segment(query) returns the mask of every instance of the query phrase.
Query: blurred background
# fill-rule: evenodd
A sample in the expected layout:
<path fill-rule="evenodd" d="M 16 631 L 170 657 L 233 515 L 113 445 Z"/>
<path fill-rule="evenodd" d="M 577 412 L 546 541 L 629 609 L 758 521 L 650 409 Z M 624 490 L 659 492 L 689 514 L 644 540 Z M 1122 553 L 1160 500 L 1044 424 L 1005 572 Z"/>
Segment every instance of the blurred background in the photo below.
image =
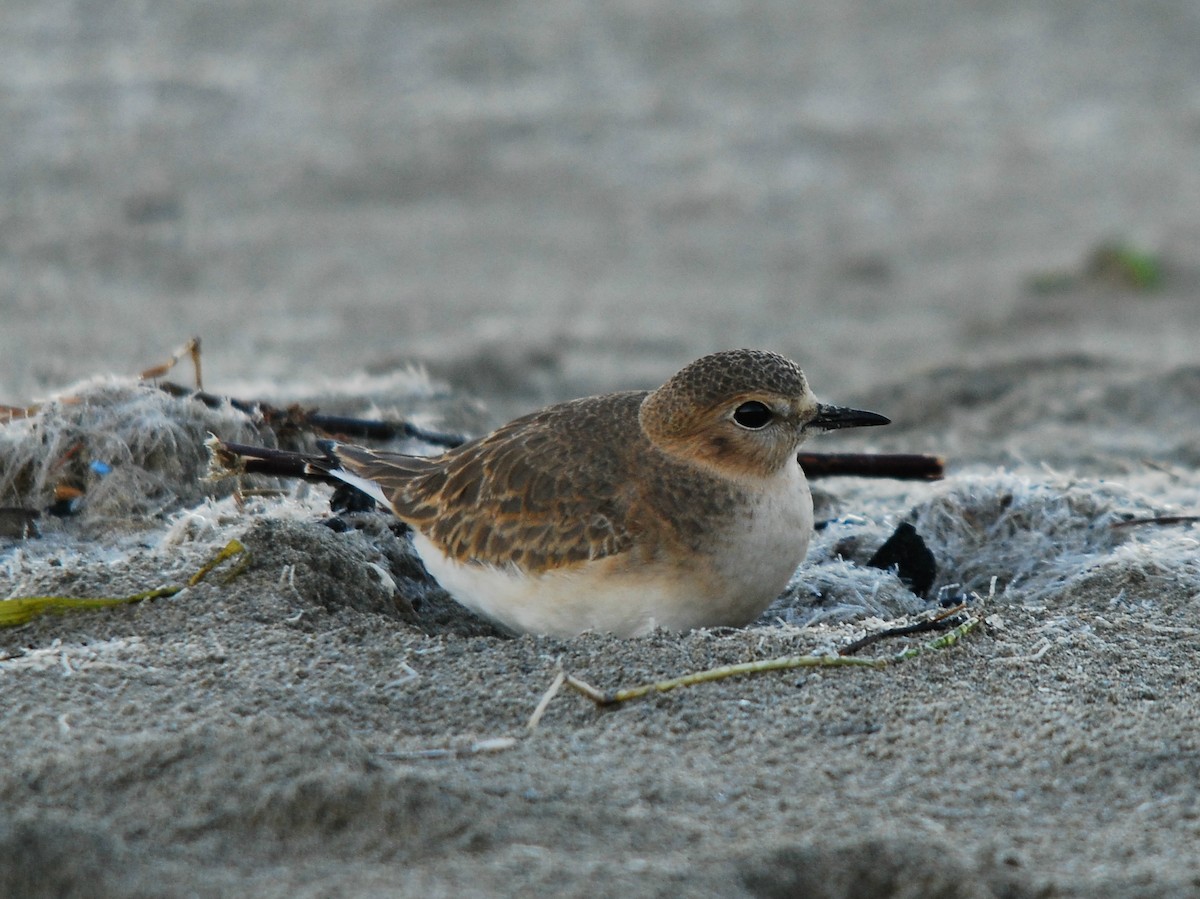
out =
<path fill-rule="evenodd" d="M 1192 0 L 1148 0 L 1134 4 L 1031 0 L 972 2 L 816 0 L 390 2 L 6 0 L 0 21 L 0 402 L 19 402 L 96 372 L 135 373 L 200 334 L 209 387 L 233 390 L 386 372 L 420 359 L 434 374 L 513 409 L 596 390 L 651 385 L 701 353 L 745 344 L 780 350 L 801 361 L 820 396 L 834 400 L 944 365 L 1089 352 L 1160 366 L 1196 361 L 1200 307 L 1200 6 Z"/>

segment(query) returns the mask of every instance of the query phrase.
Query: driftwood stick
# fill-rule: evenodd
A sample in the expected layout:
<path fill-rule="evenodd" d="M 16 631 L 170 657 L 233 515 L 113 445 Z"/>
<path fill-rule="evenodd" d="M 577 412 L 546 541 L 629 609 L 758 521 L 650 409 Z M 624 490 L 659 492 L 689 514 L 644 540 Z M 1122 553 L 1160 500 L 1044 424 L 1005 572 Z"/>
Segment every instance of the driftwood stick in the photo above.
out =
<path fill-rule="evenodd" d="M 260 401 L 247 400 L 212 393 L 202 389 L 200 337 L 194 337 L 178 349 L 166 363 L 148 368 L 139 374 L 142 381 L 153 381 L 159 389 L 174 397 L 194 399 L 214 409 L 227 405 L 264 423 L 280 436 L 293 432 L 316 432 L 322 436 L 361 441 L 391 442 L 403 439 L 416 439 L 444 449 L 450 449 L 468 442 L 465 435 L 422 428 L 406 421 L 391 421 L 325 414 L 298 404 L 281 407 Z M 937 456 L 917 454 L 800 453 L 797 458 L 808 478 L 847 476 L 909 480 L 936 480 L 944 477 L 944 460 Z M 286 462 L 276 455 L 265 455 L 256 448 L 253 461 L 245 471 L 296 477 L 306 476 L 302 465 L 293 460 Z M 197 387 L 191 388 L 163 379 L 183 358 L 191 358 Z M 39 406 L 0 406 L 0 425 L 37 414 Z M 269 467 L 282 464 L 283 470 Z"/>
<path fill-rule="evenodd" d="M 901 479 L 934 480 L 942 477 L 942 459 L 931 456 L 896 454 L 801 454 L 799 460 L 808 477 L 816 478 L 834 475 Z M 297 477 L 330 482 L 329 478 L 317 475 L 306 470 L 306 464 L 317 459 L 324 461 L 324 457 L 314 457 L 286 451 L 219 441 L 216 450 L 221 447 L 233 456 L 219 468 L 230 470 L 239 466 L 232 457 L 243 457 L 240 472 L 286 477 Z M 393 427 L 390 423 L 366 421 L 362 424 Z M 344 419 L 352 425 L 359 420 Z"/>
<path fill-rule="evenodd" d="M 205 442 L 211 454 L 209 476 L 215 479 L 231 475 L 258 474 L 277 477 L 297 478 L 312 481 L 335 484 L 341 483 L 338 479 L 309 468 L 310 463 L 330 461 L 325 456 L 318 454 L 309 454 L 243 444 L 224 442 L 214 436 Z"/>
<path fill-rule="evenodd" d="M 941 457 L 922 454 L 881 454 L 835 453 L 828 454 L 800 453 L 798 459 L 808 479 L 837 476 L 847 476 L 909 480 L 938 480 L 944 477 L 944 461 Z"/>
<path fill-rule="evenodd" d="M 468 441 L 465 435 L 422 428 L 406 421 L 388 421 L 326 414 L 295 404 L 284 407 L 206 392 L 202 386 L 200 337 L 193 337 L 182 345 L 167 362 L 146 369 L 139 374 L 142 381 L 154 381 L 158 388 L 174 397 L 194 399 L 213 409 L 226 405 L 262 421 L 278 435 L 291 431 L 312 432 L 335 438 L 384 442 L 413 438 L 448 450 Z M 797 458 L 808 478 L 847 476 L 909 480 L 936 480 L 944 477 L 944 460 L 937 456 L 917 454 L 800 453 Z M 274 453 L 266 455 L 255 447 L 254 460 L 245 471 L 304 477 L 303 464 L 296 470 L 297 461 L 284 462 Z M 186 357 L 192 362 L 196 384 L 195 389 L 162 379 Z M 39 406 L 0 406 L 0 425 L 37 414 Z M 282 465 L 284 470 L 264 469 L 261 464 Z"/>
<path fill-rule="evenodd" d="M 175 397 L 195 399 L 213 409 L 226 404 L 250 416 L 259 417 L 275 431 L 294 429 L 304 431 L 319 431 L 328 436 L 363 440 L 390 441 L 407 438 L 414 438 L 443 448 L 453 448 L 466 442 L 468 438 L 464 435 L 422 428 L 405 421 L 388 421 L 323 414 L 314 409 L 308 409 L 296 404 L 284 408 L 258 401 L 249 401 L 193 389 L 168 381 L 158 383 L 158 388 Z"/>

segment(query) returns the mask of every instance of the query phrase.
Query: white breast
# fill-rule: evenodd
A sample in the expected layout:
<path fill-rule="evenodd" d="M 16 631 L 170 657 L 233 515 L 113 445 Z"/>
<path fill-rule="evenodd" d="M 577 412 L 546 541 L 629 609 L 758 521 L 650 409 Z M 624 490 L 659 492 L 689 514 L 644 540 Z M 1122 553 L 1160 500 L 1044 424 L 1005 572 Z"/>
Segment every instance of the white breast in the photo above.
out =
<path fill-rule="evenodd" d="M 725 532 L 706 556 L 678 560 L 678 564 L 628 568 L 621 556 L 533 575 L 514 568 L 462 563 L 450 558 L 420 533 L 414 533 L 414 547 L 432 576 L 462 605 L 512 631 L 571 637 L 590 630 L 632 637 L 660 627 L 675 630 L 745 624 L 753 620 L 780 594 L 806 553 L 813 522 L 811 495 L 802 471 L 796 463 L 754 492 L 754 501 L 729 521 L 713 523 Z"/>
<path fill-rule="evenodd" d="M 721 624 L 745 624 L 757 617 L 783 590 L 804 558 L 813 530 L 813 508 L 809 485 L 797 462 L 790 466 L 764 490 L 759 493 L 757 503 L 745 511 L 740 521 L 731 524 L 714 562 L 722 578 L 726 618 Z M 703 612 L 713 619 L 721 617 L 718 608 L 708 608 Z"/>

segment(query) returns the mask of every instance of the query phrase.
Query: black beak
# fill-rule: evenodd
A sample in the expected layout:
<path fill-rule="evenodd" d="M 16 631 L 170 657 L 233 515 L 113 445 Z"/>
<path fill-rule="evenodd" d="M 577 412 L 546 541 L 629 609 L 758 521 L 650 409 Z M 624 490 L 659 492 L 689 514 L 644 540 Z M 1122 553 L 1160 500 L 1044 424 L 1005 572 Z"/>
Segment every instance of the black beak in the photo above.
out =
<path fill-rule="evenodd" d="M 888 425 L 891 420 L 883 415 L 871 412 L 823 404 L 819 404 L 816 416 L 808 422 L 808 427 L 824 430 L 831 430 L 860 427 Z"/>

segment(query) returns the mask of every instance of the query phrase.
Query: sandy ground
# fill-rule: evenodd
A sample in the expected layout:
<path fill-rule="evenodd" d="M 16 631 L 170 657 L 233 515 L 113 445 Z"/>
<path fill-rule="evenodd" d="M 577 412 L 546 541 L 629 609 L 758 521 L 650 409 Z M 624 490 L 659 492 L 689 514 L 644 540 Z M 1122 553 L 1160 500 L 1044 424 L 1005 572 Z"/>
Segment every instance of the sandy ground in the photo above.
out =
<path fill-rule="evenodd" d="M 72 388 L 81 377 L 137 373 L 194 333 L 204 337 L 206 386 L 221 392 L 415 416 L 425 423 L 478 430 L 550 399 L 654 383 L 704 351 L 744 344 L 795 356 L 823 399 L 875 408 L 896 420 L 887 431 L 829 436 L 816 448 L 945 452 L 951 476 L 939 485 L 823 483 L 819 515 L 827 522 L 789 593 L 753 628 L 626 640 L 507 638 L 457 608 L 414 567 L 404 540 L 374 516 L 331 530 L 326 493 L 312 487 L 235 505 L 225 485 L 202 484 L 204 432 L 248 425 L 157 397 L 153 418 L 113 421 L 100 398 L 3 427 L 0 505 L 46 505 L 66 436 L 120 466 L 92 479 L 81 515 L 43 519 L 40 539 L 0 539 L 0 595 L 122 595 L 185 579 L 233 536 L 249 547 L 249 566 L 156 602 L 43 619 L 1 634 L 0 894 L 29 896 L 424 895 L 1200 896 L 1200 752 L 1194 660 L 1200 644 L 1200 566 L 1195 525 L 1121 526 L 1127 519 L 1200 512 L 1200 262 L 1200 17 L 1192 3 L 760 4 L 571 3 L 82 5 L 17 1 L 0 8 L 0 401 L 22 403 L 53 393 L 141 396 L 125 379 Z M 939 590 L 973 592 L 983 625 L 955 646 L 881 669 L 813 669 L 691 687 L 601 713 L 576 694 L 557 695 L 532 734 L 525 725 L 559 668 L 609 688 L 730 662 L 827 649 L 922 605 L 893 578 L 861 564 L 901 520 L 914 522 L 939 561 Z M 1129 265 L 1088 269 L 1095 249 L 1116 239 L 1159 259 L 1149 290 Z M 27 458 L 44 465 L 37 476 L 11 477 Z M 432 382 L 408 374 L 412 360 L 426 363 Z"/>

